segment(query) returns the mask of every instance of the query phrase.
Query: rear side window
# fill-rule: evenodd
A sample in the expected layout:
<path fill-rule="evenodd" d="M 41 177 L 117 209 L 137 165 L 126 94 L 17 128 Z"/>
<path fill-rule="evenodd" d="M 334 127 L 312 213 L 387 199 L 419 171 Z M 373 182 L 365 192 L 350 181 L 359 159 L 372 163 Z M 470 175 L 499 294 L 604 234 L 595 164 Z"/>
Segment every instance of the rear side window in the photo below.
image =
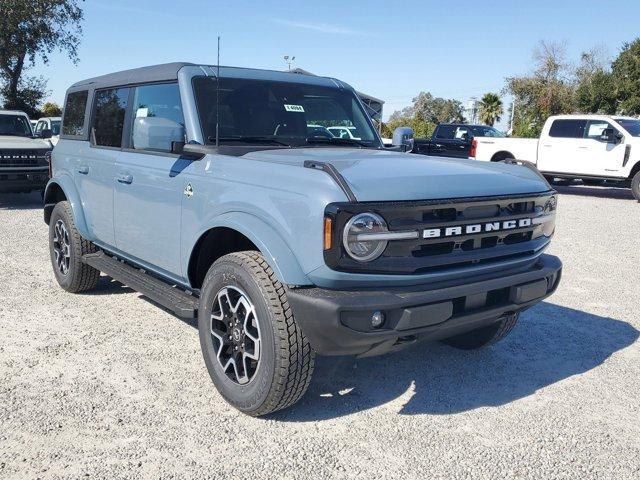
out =
<path fill-rule="evenodd" d="M 88 95 L 88 91 L 80 91 L 68 94 L 64 110 L 64 115 L 62 131 L 62 135 L 77 136 L 84 135 L 84 127 L 85 113 Z"/>
<path fill-rule="evenodd" d="M 94 118 L 92 126 L 92 140 L 96 146 L 117 147 L 121 147 L 124 124 L 129 92 L 129 88 L 116 88 L 96 92 L 95 97 Z"/>
<path fill-rule="evenodd" d="M 554 121 L 551 126 L 549 133 L 549 136 L 559 138 L 583 138 L 587 122 L 587 120 L 569 119 L 560 119 Z"/>
<path fill-rule="evenodd" d="M 455 138 L 455 134 L 457 129 L 454 125 L 440 125 L 442 126 L 438 126 L 436 133 L 436 138 L 447 139 L 451 139 Z"/>

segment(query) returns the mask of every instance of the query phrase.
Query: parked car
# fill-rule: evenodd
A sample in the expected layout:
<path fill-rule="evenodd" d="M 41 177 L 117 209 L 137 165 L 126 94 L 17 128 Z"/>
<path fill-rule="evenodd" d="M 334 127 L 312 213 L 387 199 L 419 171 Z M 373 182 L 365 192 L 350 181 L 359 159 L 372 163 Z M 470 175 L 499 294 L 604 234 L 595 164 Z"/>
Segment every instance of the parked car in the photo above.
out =
<path fill-rule="evenodd" d="M 451 124 L 439 124 L 434 131 L 430 139 L 415 139 L 412 153 L 434 156 L 464 158 L 468 158 L 471 150 L 472 141 L 476 136 L 487 137 L 504 137 L 504 134 L 493 127 L 485 125 Z"/>
<path fill-rule="evenodd" d="M 319 136 L 320 137 L 332 138 L 333 136 L 327 128 L 321 125 L 311 124 L 307 126 L 307 132 L 309 137 Z"/>
<path fill-rule="evenodd" d="M 49 178 L 49 165 L 47 159 L 47 153 L 52 149 L 48 139 L 34 139 L 29 119 L 24 112 L 18 111 L 0 110 L 0 192 L 30 192 L 36 190 L 43 190 Z M 50 132 L 44 131 L 44 137 L 50 136 Z"/>
<path fill-rule="evenodd" d="M 554 234 L 556 194 L 535 170 L 522 166 L 433 159 L 429 163 L 416 156 L 386 150 L 352 87 L 340 80 L 283 72 L 177 63 L 143 68 L 77 82 L 67 92 L 60 140 L 53 152 L 53 175 L 45 194 L 44 217 L 49 226 L 49 245 L 53 271 L 60 286 L 71 293 L 96 289 L 102 271 L 179 316 L 198 319 L 200 342 L 207 370 L 221 395 L 233 406 L 251 415 L 263 415 L 294 404 L 308 388 L 316 355 L 378 355 L 400 349 L 421 340 L 442 340 L 458 348 L 476 348 L 498 342 L 514 328 L 520 313 L 550 295 L 560 282 L 560 259 L 543 253 Z M 355 124 L 360 139 L 309 136 L 308 126 L 320 121 Z"/>
<path fill-rule="evenodd" d="M 330 133 L 335 137 L 356 140 L 360 140 L 361 138 L 358 133 L 357 128 L 352 126 L 346 127 L 348 126 L 333 126 L 327 128 Z"/>
<path fill-rule="evenodd" d="M 549 179 L 580 179 L 588 181 L 604 180 L 623 186 L 630 187 L 635 198 L 640 201 L 640 120 L 628 117 L 593 115 L 563 115 L 550 117 L 546 122 L 539 139 L 509 138 L 477 138 L 470 157 L 477 160 L 490 161 L 499 161 L 507 159 L 516 159 L 531 162 Z"/>
<path fill-rule="evenodd" d="M 50 140 L 52 145 L 55 146 L 59 140 L 61 121 L 61 117 L 43 117 L 38 120 L 34 129 L 34 136 L 41 138 L 44 131 L 51 130 L 51 135 Z"/>

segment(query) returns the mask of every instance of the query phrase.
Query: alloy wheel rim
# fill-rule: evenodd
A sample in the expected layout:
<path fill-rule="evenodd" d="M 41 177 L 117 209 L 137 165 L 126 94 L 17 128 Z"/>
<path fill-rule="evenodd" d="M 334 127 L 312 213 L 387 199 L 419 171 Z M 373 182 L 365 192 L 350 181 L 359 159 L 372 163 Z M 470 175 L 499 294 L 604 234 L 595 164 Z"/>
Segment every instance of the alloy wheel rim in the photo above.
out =
<path fill-rule="evenodd" d="M 66 276 L 69 271 L 71 254 L 70 241 L 68 232 L 64 223 L 60 218 L 54 226 L 53 248 L 56 266 L 58 270 L 62 275 Z"/>
<path fill-rule="evenodd" d="M 219 290 L 215 298 L 211 314 L 210 329 L 217 361 L 225 374 L 233 382 L 242 385 L 249 383 L 254 377 L 260 362 L 261 351 L 260 330 L 254 305 L 246 294 L 235 286 L 226 286 Z"/>

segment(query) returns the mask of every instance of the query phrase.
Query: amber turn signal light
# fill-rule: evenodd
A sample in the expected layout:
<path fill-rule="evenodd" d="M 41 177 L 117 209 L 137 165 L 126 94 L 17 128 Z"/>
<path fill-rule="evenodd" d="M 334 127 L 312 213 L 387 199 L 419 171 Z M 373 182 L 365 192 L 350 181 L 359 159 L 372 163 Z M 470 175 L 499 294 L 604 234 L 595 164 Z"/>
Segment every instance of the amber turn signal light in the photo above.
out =
<path fill-rule="evenodd" d="M 327 217 L 324 220 L 324 236 L 323 234 L 324 242 L 324 250 L 328 250 L 332 248 L 332 219 Z"/>

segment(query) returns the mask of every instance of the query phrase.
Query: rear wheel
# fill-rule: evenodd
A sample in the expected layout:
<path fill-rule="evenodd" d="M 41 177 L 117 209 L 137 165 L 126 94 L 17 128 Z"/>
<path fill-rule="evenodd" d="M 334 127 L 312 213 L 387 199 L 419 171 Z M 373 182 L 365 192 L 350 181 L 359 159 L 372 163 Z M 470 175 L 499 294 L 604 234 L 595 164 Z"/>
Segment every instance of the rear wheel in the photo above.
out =
<path fill-rule="evenodd" d="M 77 293 L 93 289 L 99 284 L 100 272 L 82 262 L 82 255 L 97 252 L 97 247 L 82 237 L 76 228 L 71 207 L 67 201 L 57 203 L 52 212 L 49 224 L 49 242 L 51 262 L 56 279 L 61 287 L 68 292 Z"/>
<path fill-rule="evenodd" d="M 227 402 L 244 413 L 254 416 L 264 415 L 287 407 L 297 402 L 308 388 L 313 373 L 315 354 L 294 318 L 287 300 L 286 291 L 260 253 L 249 251 L 229 254 L 216 261 L 209 270 L 203 284 L 198 315 L 200 342 L 206 366 L 217 389 Z"/>
<path fill-rule="evenodd" d="M 631 181 L 631 188 L 634 198 L 640 202 L 640 171 L 638 171 L 634 176 Z"/>
<path fill-rule="evenodd" d="M 459 335 L 443 340 L 443 342 L 456 348 L 468 350 L 482 348 L 493 344 L 505 338 L 513 329 L 517 323 L 520 314 L 512 314 L 491 325 L 484 327 Z"/>

